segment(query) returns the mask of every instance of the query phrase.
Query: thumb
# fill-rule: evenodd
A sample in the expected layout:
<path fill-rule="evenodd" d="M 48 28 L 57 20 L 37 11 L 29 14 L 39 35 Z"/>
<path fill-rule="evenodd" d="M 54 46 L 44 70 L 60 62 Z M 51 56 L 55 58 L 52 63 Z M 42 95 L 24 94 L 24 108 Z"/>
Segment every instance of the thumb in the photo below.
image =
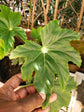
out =
<path fill-rule="evenodd" d="M 30 95 L 29 94 L 26 98 L 19 100 L 19 101 L 23 108 L 23 110 L 28 112 L 32 111 L 37 108 L 41 107 L 42 104 L 46 98 L 46 95 L 44 93 L 40 92 L 41 93 L 37 93 Z"/>

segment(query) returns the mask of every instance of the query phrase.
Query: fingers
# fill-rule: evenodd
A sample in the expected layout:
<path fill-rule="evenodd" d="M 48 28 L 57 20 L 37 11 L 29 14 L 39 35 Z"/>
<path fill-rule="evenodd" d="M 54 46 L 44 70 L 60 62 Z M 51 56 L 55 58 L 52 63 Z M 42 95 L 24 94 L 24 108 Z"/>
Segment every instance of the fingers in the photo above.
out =
<path fill-rule="evenodd" d="M 14 76 L 5 83 L 1 89 L 2 89 L 2 93 L 10 99 L 15 100 L 17 100 L 18 95 L 16 93 L 15 95 L 14 88 L 15 88 L 22 82 L 21 75 L 22 74 L 18 74 Z"/>
<path fill-rule="evenodd" d="M 23 88 L 19 90 L 18 89 L 15 93 L 17 94 L 17 100 L 21 99 L 26 97 L 28 93 L 27 92 L 26 88 Z"/>
<path fill-rule="evenodd" d="M 0 88 L 3 87 L 4 83 L 0 81 Z"/>
<path fill-rule="evenodd" d="M 39 108 L 32 111 L 33 112 L 49 112 L 49 107 L 48 107 L 45 109 Z M 55 94 L 54 92 L 50 98 L 49 104 L 50 103 L 54 102 L 57 98 L 56 92 Z"/>
<path fill-rule="evenodd" d="M 43 93 L 34 93 L 36 94 L 28 95 L 26 98 L 19 100 L 19 102 L 22 106 L 24 111 L 30 112 L 34 110 L 36 108 L 42 107 L 41 106 L 42 104 L 46 98 L 45 94 Z"/>
<path fill-rule="evenodd" d="M 37 91 L 36 90 L 34 86 L 28 86 L 30 87 L 26 87 L 26 89 L 28 93 L 29 94 L 33 94 Z"/>
<path fill-rule="evenodd" d="M 35 87 L 34 86 L 30 86 L 26 87 L 20 89 L 20 85 L 18 88 L 14 89 L 14 90 L 17 95 L 17 100 L 24 98 L 28 95 L 34 94 L 36 91 Z"/>
<path fill-rule="evenodd" d="M 48 112 L 49 111 L 48 108 L 44 110 L 43 111 L 40 107 L 42 106 L 42 104 L 46 98 L 46 97 L 44 93 L 35 93 L 31 95 L 29 95 L 23 99 L 19 100 L 20 105 L 22 105 L 24 111 L 31 112 L 31 111 L 36 112 Z M 53 93 L 51 97 L 50 98 L 50 102 L 49 100 L 50 103 L 56 100 L 57 96 L 56 93 Z M 35 111 L 35 109 L 36 109 L 36 110 Z"/>
<path fill-rule="evenodd" d="M 34 86 L 28 86 L 28 87 L 24 87 L 24 88 L 18 89 L 15 92 L 17 94 L 17 100 L 24 98 L 28 95 L 34 94 L 36 92 L 36 90 Z M 20 87 L 19 88 L 20 88 Z"/>
<path fill-rule="evenodd" d="M 21 74 L 22 73 L 20 73 L 16 75 L 11 78 L 6 82 L 4 86 L 8 88 L 9 87 L 11 87 L 13 89 L 17 88 L 22 81 Z"/>
<path fill-rule="evenodd" d="M 34 111 L 31 112 L 49 112 L 49 107 L 48 107 L 45 109 L 39 108 L 34 110 Z"/>
<path fill-rule="evenodd" d="M 56 93 L 52 93 L 52 97 L 51 95 L 49 102 L 50 103 L 54 102 L 57 98 L 57 97 Z"/>

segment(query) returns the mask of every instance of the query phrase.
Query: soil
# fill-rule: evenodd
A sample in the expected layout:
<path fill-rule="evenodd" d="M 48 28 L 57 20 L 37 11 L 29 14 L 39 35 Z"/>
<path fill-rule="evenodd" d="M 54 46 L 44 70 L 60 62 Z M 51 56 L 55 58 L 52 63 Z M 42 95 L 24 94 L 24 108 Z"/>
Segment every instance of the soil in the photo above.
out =
<path fill-rule="evenodd" d="M 22 66 L 17 65 L 19 64 L 15 65 L 12 65 L 12 64 L 11 60 L 7 57 L 4 58 L 4 59 L 0 61 L 0 81 L 5 82 L 14 75 L 20 72 L 20 67 Z"/>

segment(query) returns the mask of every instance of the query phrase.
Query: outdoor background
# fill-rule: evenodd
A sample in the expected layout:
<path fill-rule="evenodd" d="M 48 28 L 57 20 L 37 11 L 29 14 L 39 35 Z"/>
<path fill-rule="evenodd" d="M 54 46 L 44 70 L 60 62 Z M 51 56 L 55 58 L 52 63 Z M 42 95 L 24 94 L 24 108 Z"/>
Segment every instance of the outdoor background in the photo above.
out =
<path fill-rule="evenodd" d="M 40 26 L 46 26 L 49 21 L 54 20 L 56 19 L 60 21 L 60 27 L 65 28 L 67 28 L 75 31 L 79 33 L 81 38 L 79 41 L 71 41 L 71 45 L 80 53 L 82 60 L 82 64 L 80 68 L 73 64 L 74 63 L 69 63 L 69 68 L 70 72 L 76 73 L 74 72 L 78 71 L 84 74 L 84 0 L 0 0 L 0 4 L 3 4 L 11 8 L 12 11 L 16 12 L 20 12 L 22 16 L 21 24 L 20 27 L 23 27 L 26 32 L 31 31 L 32 28 L 36 28 Z M 11 62 L 8 57 L 5 57 L 4 59 L 0 61 L 0 81 L 5 82 L 13 75 L 19 72 L 20 72 L 20 66 L 16 65 L 12 65 L 11 67 Z M 84 104 L 84 81 L 82 81 L 81 86 L 80 84 L 77 88 L 78 96 L 78 100 L 82 102 L 83 106 Z M 83 76 L 81 76 L 81 80 L 84 80 Z M 29 34 L 28 34 L 29 36 L 31 35 Z M 63 111 L 61 112 L 66 112 L 64 111 Z M 5 66 L 6 65 L 8 66 Z"/>

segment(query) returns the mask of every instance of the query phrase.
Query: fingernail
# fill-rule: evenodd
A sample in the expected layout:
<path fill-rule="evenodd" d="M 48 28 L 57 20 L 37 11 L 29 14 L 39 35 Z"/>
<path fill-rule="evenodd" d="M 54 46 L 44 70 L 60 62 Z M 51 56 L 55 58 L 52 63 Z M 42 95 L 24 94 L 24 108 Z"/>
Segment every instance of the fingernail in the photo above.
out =
<path fill-rule="evenodd" d="M 39 92 L 39 95 L 43 98 L 41 99 L 46 99 L 46 97 L 45 93 L 41 92 Z"/>

